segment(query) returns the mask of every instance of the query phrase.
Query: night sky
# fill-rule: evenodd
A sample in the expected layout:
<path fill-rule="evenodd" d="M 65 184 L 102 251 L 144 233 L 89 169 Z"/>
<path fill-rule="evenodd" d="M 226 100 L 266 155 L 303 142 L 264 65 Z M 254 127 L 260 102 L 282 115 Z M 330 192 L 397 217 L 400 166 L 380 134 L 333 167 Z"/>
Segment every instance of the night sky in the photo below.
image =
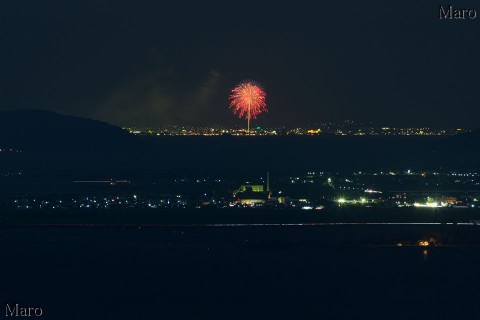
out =
<path fill-rule="evenodd" d="M 235 119 L 228 107 L 229 91 L 242 80 L 252 79 L 261 83 L 267 91 L 268 114 L 259 116 L 256 125 L 304 125 L 309 123 L 350 119 L 394 126 L 478 127 L 480 93 L 478 78 L 480 71 L 480 18 L 468 21 L 445 21 L 438 18 L 439 4 L 480 10 L 478 2 L 428 0 L 386 1 L 223 1 L 219 2 L 181 1 L 37 1 L 8 0 L 0 2 L 0 60 L 0 110 L 34 108 L 47 109 L 70 115 L 99 119 L 118 125 L 188 124 L 195 125 L 245 123 Z"/>

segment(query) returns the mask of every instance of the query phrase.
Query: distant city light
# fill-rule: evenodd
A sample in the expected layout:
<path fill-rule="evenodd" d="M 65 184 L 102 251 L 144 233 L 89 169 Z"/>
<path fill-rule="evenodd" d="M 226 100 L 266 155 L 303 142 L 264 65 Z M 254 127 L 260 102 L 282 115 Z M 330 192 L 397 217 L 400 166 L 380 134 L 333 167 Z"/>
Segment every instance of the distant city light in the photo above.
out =
<path fill-rule="evenodd" d="M 462 134 L 470 131 L 466 129 L 459 130 L 455 129 L 440 129 L 423 127 L 421 128 L 394 128 L 392 127 L 387 130 L 367 124 L 348 122 L 341 122 L 339 123 L 320 123 L 313 129 L 309 126 L 304 127 L 290 128 L 282 127 L 268 128 L 257 126 L 251 129 L 239 128 L 230 128 L 222 126 L 217 126 L 193 127 L 176 125 L 172 126 L 156 127 L 126 127 L 124 129 L 132 134 L 137 135 L 172 136 L 200 135 L 207 136 L 212 136 L 227 135 L 240 136 L 248 134 L 253 135 L 267 135 L 271 136 L 286 135 L 315 135 L 330 134 L 342 136 L 379 136 L 377 135 L 400 136 L 429 135 L 435 136 L 452 135 Z M 244 113 L 243 117 L 247 116 Z M 251 118 L 254 118 L 252 114 Z"/>

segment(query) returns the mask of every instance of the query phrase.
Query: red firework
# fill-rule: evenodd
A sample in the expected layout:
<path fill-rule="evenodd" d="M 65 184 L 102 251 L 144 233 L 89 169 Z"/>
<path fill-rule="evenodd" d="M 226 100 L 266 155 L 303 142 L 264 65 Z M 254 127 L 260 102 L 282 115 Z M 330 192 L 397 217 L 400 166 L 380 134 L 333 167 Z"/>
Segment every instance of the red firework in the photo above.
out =
<path fill-rule="evenodd" d="M 266 94 L 264 90 L 257 84 L 253 82 L 249 81 L 241 84 L 234 88 L 230 97 L 230 108 L 232 108 L 234 113 L 240 117 L 238 118 L 243 118 L 247 119 L 248 123 L 248 132 L 250 125 L 250 120 L 251 118 L 255 119 L 257 115 L 263 112 L 267 112 L 266 103 Z"/>

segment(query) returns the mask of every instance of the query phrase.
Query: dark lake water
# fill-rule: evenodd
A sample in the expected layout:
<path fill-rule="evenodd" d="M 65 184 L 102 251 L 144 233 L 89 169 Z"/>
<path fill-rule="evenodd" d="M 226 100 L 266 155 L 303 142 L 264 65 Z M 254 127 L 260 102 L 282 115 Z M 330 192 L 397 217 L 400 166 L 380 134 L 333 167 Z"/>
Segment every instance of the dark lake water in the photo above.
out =
<path fill-rule="evenodd" d="M 100 177 L 116 177 L 137 180 L 166 177 L 193 177 L 209 175 L 223 177 L 242 177 L 263 174 L 269 169 L 273 175 L 302 173 L 308 170 L 318 170 L 333 171 L 410 169 L 415 170 L 436 170 L 440 169 L 469 170 L 477 170 L 480 163 L 479 141 L 467 136 L 322 136 L 315 137 L 303 136 L 255 137 L 190 137 L 137 137 L 135 145 L 112 150 L 104 149 L 89 151 L 62 148 L 41 150 L 26 151 L 13 157 L 0 156 L 0 165 L 4 168 L 21 170 L 39 179 L 47 177 L 63 178 L 72 176 L 76 179 L 92 179 Z"/>
<path fill-rule="evenodd" d="M 0 319 L 4 317 L 4 307 L 6 303 L 43 307 L 43 319 L 340 319 L 477 319 L 480 311 L 480 248 L 470 246 L 430 247 L 425 254 L 424 248 L 369 244 L 367 240 L 385 232 L 400 235 L 406 231 L 403 226 L 348 226 L 176 227 L 4 227 L 0 228 L 0 301 L 2 308 Z M 349 244 L 342 239 L 358 239 Z M 426 230 L 432 226 L 417 226 Z"/>

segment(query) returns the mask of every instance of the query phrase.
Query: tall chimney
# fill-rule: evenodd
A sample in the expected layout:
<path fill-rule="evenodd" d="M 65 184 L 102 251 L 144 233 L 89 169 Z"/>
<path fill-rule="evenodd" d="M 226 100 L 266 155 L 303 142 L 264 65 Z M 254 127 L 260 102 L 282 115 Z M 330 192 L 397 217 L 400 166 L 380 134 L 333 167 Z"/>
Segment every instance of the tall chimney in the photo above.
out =
<path fill-rule="evenodd" d="M 269 175 L 269 171 L 267 171 L 267 184 L 266 189 L 267 187 L 267 192 L 270 193 L 270 186 Z"/>

